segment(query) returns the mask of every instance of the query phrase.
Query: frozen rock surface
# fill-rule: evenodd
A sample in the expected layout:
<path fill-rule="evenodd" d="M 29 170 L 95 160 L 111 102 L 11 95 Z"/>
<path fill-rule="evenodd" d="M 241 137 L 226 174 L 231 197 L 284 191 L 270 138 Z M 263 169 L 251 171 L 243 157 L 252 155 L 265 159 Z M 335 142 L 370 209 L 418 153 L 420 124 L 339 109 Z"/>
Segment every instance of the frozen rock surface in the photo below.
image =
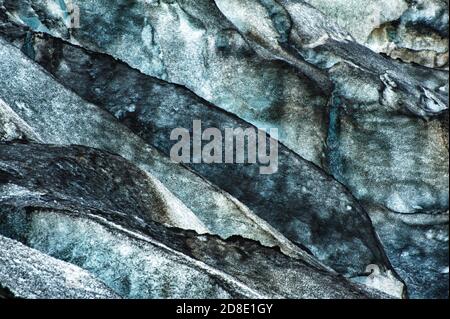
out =
<path fill-rule="evenodd" d="M 12 198 L 18 194 L 39 194 L 43 206 L 48 201 L 47 197 L 64 190 L 65 196 L 62 197 L 62 205 L 70 207 L 80 205 L 93 209 L 110 210 L 130 215 L 134 214 L 143 221 L 153 220 L 171 226 L 194 230 L 200 233 L 208 231 L 198 218 L 148 174 L 132 165 L 120 157 L 106 153 L 99 156 L 97 152 L 73 147 L 71 151 L 64 154 L 58 155 L 59 148 L 50 148 L 45 154 L 34 153 L 34 157 L 21 157 L 21 154 L 16 154 L 16 159 L 8 164 L 2 164 L 2 181 L 0 197 L 4 200 Z M 36 180 L 33 176 L 27 176 L 25 184 L 11 184 L 10 174 L 17 172 L 18 167 L 26 171 L 38 169 L 45 178 Z M 42 188 L 30 188 L 27 182 L 31 185 L 38 183 Z M 24 150 L 24 154 L 33 152 L 32 148 Z M 19 173 L 24 178 L 23 173 Z"/>
<path fill-rule="evenodd" d="M 357 41 L 366 45 L 374 51 L 384 53 L 393 58 L 398 58 L 407 62 L 412 62 L 430 67 L 448 68 L 448 0 L 417 0 L 413 1 L 401 0 L 306 0 L 306 2 L 323 11 L 327 16 L 332 18 L 341 26 L 348 30 Z"/>
<path fill-rule="evenodd" d="M 28 140 L 29 141 L 38 141 L 40 140 L 37 134 L 2 100 L 0 98 L 0 141 Z"/>
<path fill-rule="evenodd" d="M 80 17 L 81 28 L 69 30 L 61 18 L 53 14 L 43 1 L 21 1 L 22 5 L 18 6 L 15 1 L 3 0 L 7 14 L 13 22 L 31 26 L 33 30 L 42 31 L 42 24 L 49 33 L 98 52 L 105 52 L 146 74 L 184 86 L 214 104 L 238 115 L 252 124 L 263 127 L 278 127 L 285 143 L 305 158 L 319 164 L 324 158 L 324 150 L 326 138 L 326 124 L 324 120 L 324 114 L 327 103 L 327 97 L 317 93 L 316 87 L 284 63 L 277 61 L 267 62 L 257 55 L 235 28 L 218 9 L 212 0 L 173 1 L 115 0 L 107 0 L 71 1 L 84 13 Z M 40 28 L 19 17 L 32 16 Z M 7 32 L 10 36 L 14 34 L 11 30 Z"/>
<path fill-rule="evenodd" d="M 371 264 L 376 264 L 384 271 L 392 270 L 372 227 L 370 220 L 365 212 L 346 189 L 316 167 L 280 144 L 278 173 L 271 175 L 261 175 L 259 165 L 246 165 L 232 166 L 225 164 L 205 165 L 193 165 L 192 169 L 235 197 L 291 241 L 307 248 L 316 257 L 326 265 L 347 276 L 354 277 L 365 272 L 366 267 Z M 145 99 L 145 94 L 149 94 L 147 99 L 141 102 L 135 120 L 136 132 L 152 145 L 160 149 L 168 155 L 170 151 L 170 132 L 173 127 L 189 127 L 194 119 L 201 119 L 206 127 L 214 127 L 252 128 L 249 124 L 216 108 L 182 88 L 176 87 L 143 76 L 139 73 L 134 72 L 129 74 L 129 83 L 138 83 L 142 90 L 135 94 Z M 34 88 L 23 89 L 14 85 L 23 81 L 19 76 L 15 76 L 17 69 L 32 69 L 18 61 L 17 65 L 4 65 L 2 72 L 11 74 L 8 83 L 4 82 L 3 95 L 8 97 L 10 104 L 17 103 L 17 97 L 29 95 L 33 100 L 39 95 L 47 95 L 39 87 L 44 88 L 46 81 L 41 80 L 42 85 L 38 85 L 39 80 L 33 81 Z M 50 123 L 49 117 L 43 112 L 47 107 L 48 113 L 57 113 L 44 104 L 40 106 L 29 103 L 27 109 L 43 114 L 29 116 L 19 108 L 16 109 L 27 121 L 47 134 L 55 134 L 60 131 L 49 128 L 61 124 L 60 116 L 78 121 L 78 111 L 74 111 L 72 117 L 66 107 L 64 115 L 55 115 L 49 126 L 41 126 L 42 119 Z M 99 98 L 120 106 L 128 95 L 115 88 Z M 89 88 L 104 87 L 103 83 L 88 86 Z M 147 133 L 147 127 L 152 127 L 156 134 Z M 77 82 L 87 84 L 88 80 L 77 78 Z M 82 108 L 86 103 L 81 103 L 78 107 L 80 111 L 86 113 Z M 113 82 L 113 78 L 105 79 L 110 86 Z M 125 76 L 119 76 L 115 78 L 122 82 Z M 107 60 L 103 65 L 109 65 L 113 61 Z M 42 72 L 36 71 L 42 80 Z M 16 50 L 10 46 L 11 54 Z M 119 72 L 124 66 L 118 65 Z M 61 100 L 66 97 L 60 94 Z"/>
<path fill-rule="evenodd" d="M 7 298 L 48 299 L 48 298 L 69 299 L 116 299 L 120 297 L 100 281 L 84 270 L 72 264 L 56 259 L 24 245 L 16 241 L 0 236 L 0 299 Z"/>
<path fill-rule="evenodd" d="M 122 159 L 110 158 L 110 154 L 82 147 L 64 147 L 39 144 L 0 144 L 0 158 L 3 186 L 17 191 L 3 191 L 0 200 L 0 233 L 59 259 L 72 263 L 88 271 L 104 282 L 120 296 L 130 298 L 228 298 L 233 297 L 264 298 L 355 298 L 384 297 L 380 294 L 349 282 L 343 277 L 310 264 L 307 260 L 299 260 L 285 256 L 279 250 L 261 247 L 258 243 L 235 236 L 226 241 L 210 235 L 201 235 L 173 228 L 167 228 L 144 217 L 138 207 L 133 214 L 109 209 L 100 203 L 95 205 L 84 200 L 79 200 L 75 185 L 67 187 L 59 187 L 61 173 L 70 176 L 65 181 L 70 184 L 82 180 L 69 175 L 80 175 L 89 167 L 93 171 L 104 170 L 106 161 L 113 167 L 121 163 Z M 111 175 L 109 182 L 98 178 L 86 177 L 85 184 L 95 186 L 100 191 L 108 191 L 110 183 L 114 183 L 115 175 Z M 23 158 L 28 153 L 36 154 L 30 160 Z"/>
<path fill-rule="evenodd" d="M 448 222 L 448 211 L 443 213 L 437 214 L 432 216 L 418 213 L 411 216 L 407 216 L 379 208 L 371 210 L 371 216 L 374 224 L 380 237 L 384 239 L 384 243 L 386 250 L 391 252 L 390 259 L 395 268 L 399 270 L 399 274 L 405 281 L 409 289 L 409 294 L 411 298 L 422 298 L 426 297 L 443 298 L 448 294 L 449 287 L 448 260 L 448 235 L 449 231 Z"/>
<path fill-rule="evenodd" d="M 448 0 L 353 0 L 343 1 L 305 0 L 74 0 L 70 1 L 0 0 L 0 140 L 24 143 L 34 142 L 60 145 L 79 144 L 117 154 L 143 170 L 149 185 L 157 193 L 141 194 L 140 198 L 155 196 L 166 205 L 152 218 L 165 224 L 217 235 L 225 239 L 236 235 L 255 240 L 265 246 L 277 246 L 287 255 L 328 271 L 334 270 L 368 286 L 402 296 L 402 278 L 412 298 L 448 298 L 448 27 Z M 279 172 L 269 176 L 259 175 L 259 165 L 182 165 L 170 162 L 168 155 L 173 142 L 169 138 L 171 130 L 177 127 L 191 129 L 193 120 L 202 120 L 203 127 L 279 128 Z M 123 208 L 95 196 L 86 200 L 118 211 Z M 66 9 L 71 2 L 80 13 L 79 21 L 71 21 Z M 381 276 L 366 276 L 373 267 L 381 267 Z M 132 204 L 124 213 L 135 216 L 137 206 Z M 130 184 L 129 191 L 143 185 Z"/>
<path fill-rule="evenodd" d="M 83 145 L 108 151 L 123 156 L 154 176 L 163 184 L 158 187 L 166 194 L 165 187 L 189 207 L 209 230 L 226 238 L 233 235 L 239 235 L 260 241 L 266 245 L 272 246 L 277 245 L 289 254 L 303 254 L 305 253 L 265 222 L 259 218 L 246 206 L 222 190 L 207 182 L 202 178 L 184 167 L 173 163 L 166 157 L 115 121 L 111 115 L 82 99 L 58 83 L 53 81 L 54 86 L 47 86 L 53 79 L 40 68 L 24 56 L 17 49 L 3 42 L 0 52 L 0 67 L 3 75 L 0 81 L 5 84 L 0 94 L 20 114 L 21 118 L 39 134 L 44 142 L 54 144 L 72 144 Z M 14 59 L 17 63 L 11 63 Z"/>

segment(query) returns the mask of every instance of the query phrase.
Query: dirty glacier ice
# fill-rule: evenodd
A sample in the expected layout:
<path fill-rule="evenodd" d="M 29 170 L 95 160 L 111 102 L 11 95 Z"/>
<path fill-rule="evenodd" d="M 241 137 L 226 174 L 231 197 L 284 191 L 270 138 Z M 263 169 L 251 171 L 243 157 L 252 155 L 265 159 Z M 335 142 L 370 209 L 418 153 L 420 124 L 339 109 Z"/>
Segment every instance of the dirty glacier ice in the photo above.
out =
<path fill-rule="evenodd" d="M 82 12 L 80 29 L 70 29 L 58 1 L 2 1 L 0 5 L 0 36 L 23 51 L 14 50 L 3 42 L 0 134 L 1 139 L 60 144 L 80 144 L 117 153 L 146 171 L 166 203 L 171 226 L 186 227 L 183 222 L 188 214 L 197 231 L 217 234 L 225 238 L 237 234 L 271 246 L 280 246 L 283 252 L 295 258 L 306 259 L 309 263 L 353 277 L 372 261 L 396 278 L 389 283 L 404 281 L 411 297 L 448 298 L 448 2 L 439 0 L 425 1 L 384 0 L 321 1 L 268 0 L 88 1 L 72 1 Z M 219 167 L 195 166 L 188 168 L 171 164 L 167 157 L 167 139 L 163 132 L 170 125 L 184 125 L 194 117 L 203 117 L 214 123 L 237 123 L 241 125 L 280 128 L 284 152 L 298 164 L 290 162 L 287 172 L 252 188 L 244 180 L 257 181 L 261 179 L 250 171 L 232 180 L 242 186 L 244 193 L 226 183 L 227 170 Z M 300 212 L 300 217 L 281 207 L 303 188 L 331 175 L 334 179 L 326 185 L 341 183 L 348 189 L 339 189 L 336 198 L 350 198 L 357 212 L 346 213 L 351 222 L 344 225 L 327 215 L 334 213 L 323 194 L 295 196 L 288 208 Z M 52 94 L 53 106 L 38 87 L 56 87 L 63 94 L 81 96 L 67 99 Z M 255 201 L 255 196 L 266 193 L 276 183 L 267 202 Z M 56 77 L 39 75 L 35 61 Z M 311 230 L 310 239 L 292 234 Z M 334 258 L 339 246 L 345 253 L 341 260 Z M 295 204 L 295 198 L 306 199 L 310 206 Z M 36 76 L 29 84 L 22 75 L 32 73 Z M 77 112 L 75 106 L 89 110 L 88 115 Z M 66 94 L 57 81 L 74 91 Z M 344 249 L 357 241 L 359 249 Z M 196 190 L 188 191 L 186 185 L 196 185 Z M 159 221 L 158 213 L 152 211 L 153 218 Z M 67 113 L 53 111 L 73 108 Z M 275 215 L 265 213 L 276 207 Z M 303 161 L 312 161 L 318 168 Z"/>

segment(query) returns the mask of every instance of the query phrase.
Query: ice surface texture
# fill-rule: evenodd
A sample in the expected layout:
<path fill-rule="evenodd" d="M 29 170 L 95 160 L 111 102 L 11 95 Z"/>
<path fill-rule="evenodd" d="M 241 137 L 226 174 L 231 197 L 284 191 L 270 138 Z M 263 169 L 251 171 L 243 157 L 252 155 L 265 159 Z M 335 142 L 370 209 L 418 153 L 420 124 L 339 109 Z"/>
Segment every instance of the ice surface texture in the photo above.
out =
<path fill-rule="evenodd" d="M 122 297 L 209 297 L 266 296 L 306 298 L 343 297 L 373 297 L 373 288 L 400 298 L 408 289 L 409 297 L 448 298 L 448 2 L 439 0 L 422 1 L 222 0 L 134 1 L 116 0 L 72 0 L 80 10 L 80 28 L 71 28 L 61 1 L 0 0 L 0 140 L 13 144 L 3 144 L 0 153 L 0 199 L 3 234 L 51 256 L 79 266 Z M 204 127 L 264 128 L 273 127 L 280 129 L 279 173 L 260 176 L 258 165 L 181 165 L 170 162 L 170 131 L 177 127 L 190 128 L 194 119 L 203 121 Z M 268 281 L 253 275 L 254 267 L 232 252 L 236 249 L 250 255 L 253 263 L 262 263 L 271 270 Z M 196 232 L 177 232 L 181 242 L 195 240 L 195 249 L 185 250 L 186 244 L 174 247 L 158 236 L 175 231 L 174 227 Z M 289 269 L 295 264 L 308 265 L 292 271 L 293 284 L 284 286 L 276 268 Z M 169 255 L 140 242 L 139 236 L 149 236 L 174 251 Z M 377 276 L 368 276 L 366 266 L 375 265 L 381 270 Z M 257 256 L 278 256 L 266 264 L 250 253 L 257 249 Z M 182 281 L 186 277 L 199 279 L 197 287 Z M 179 287 L 168 286 L 168 277 L 178 281 Z M 230 252 L 229 263 L 223 261 L 222 251 Z M 97 242 L 99 233 L 110 241 Z M 14 291 L 0 281 L 0 287 Z M 55 157 L 59 152 L 64 160 Z"/>

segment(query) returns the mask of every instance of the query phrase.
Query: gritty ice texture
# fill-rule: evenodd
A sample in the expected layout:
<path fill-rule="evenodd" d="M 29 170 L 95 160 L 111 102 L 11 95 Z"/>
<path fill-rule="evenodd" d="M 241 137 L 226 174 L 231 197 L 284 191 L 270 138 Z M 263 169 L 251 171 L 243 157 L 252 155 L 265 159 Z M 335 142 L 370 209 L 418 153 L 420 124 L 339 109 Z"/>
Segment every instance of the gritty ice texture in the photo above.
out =
<path fill-rule="evenodd" d="M 28 234 L 21 225 L 12 237 L 30 246 L 27 235 L 42 252 L 84 268 L 124 297 L 205 296 L 206 291 L 218 297 L 261 296 L 322 298 L 327 296 L 350 297 L 373 296 L 373 289 L 398 297 L 427 298 L 448 298 L 448 1 L 442 0 L 158 0 L 71 0 L 80 10 L 80 28 L 72 28 L 68 20 L 67 1 L 0 0 L 0 199 L 0 207 L 9 221 L 23 213 L 33 217 L 36 227 L 48 233 L 49 226 L 61 229 L 47 244 L 37 232 Z M 259 165 L 180 165 L 169 160 L 171 130 L 178 127 L 190 128 L 194 120 L 201 120 L 205 128 L 279 129 L 279 172 L 270 176 L 259 175 Z M 117 246 L 101 245 L 115 263 L 109 271 L 104 256 L 84 239 L 97 233 L 117 241 Z M 135 237 L 138 232 L 183 255 L 183 262 L 152 247 Z M 150 265 L 161 267 L 166 257 L 181 287 L 180 291 L 168 284 L 169 270 L 158 273 L 145 268 L 146 257 Z M 295 284 L 283 282 L 282 276 L 266 277 L 272 271 L 289 272 L 301 263 L 308 268 L 292 273 Z M 199 285 L 189 288 L 180 276 L 198 278 Z M 206 268 L 197 268 L 199 262 L 215 270 L 213 278 Z M 0 295 L 8 295 L 8 289 L 0 281 Z M 135 266 L 120 268 L 120 259 L 131 263 Z M 317 279 L 312 286 L 303 281 L 313 277 Z M 327 279 L 315 273 L 319 268 Z M 80 239 L 80 249 L 72 248 Z M 157 286 L 153 294 L 145 290 Z M 42 170 L 49 159 L 53 164 Z M 139 266 L 149 272 L 148 278 Z"/>

